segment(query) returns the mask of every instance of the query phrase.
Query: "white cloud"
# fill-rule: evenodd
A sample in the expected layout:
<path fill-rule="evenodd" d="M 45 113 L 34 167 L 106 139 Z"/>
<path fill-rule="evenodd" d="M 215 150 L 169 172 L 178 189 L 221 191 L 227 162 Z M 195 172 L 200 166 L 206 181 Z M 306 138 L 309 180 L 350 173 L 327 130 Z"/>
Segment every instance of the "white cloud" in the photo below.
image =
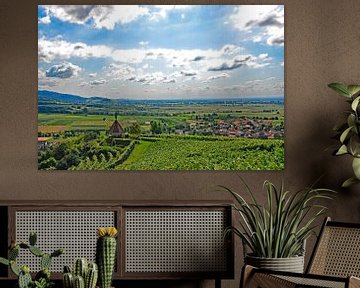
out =
<path fill-rule="evenodd" d="M 251 55 L 241 55 L 229 60 L 219 59 L 215 59 L 210 65 L 207 69 L 209 71 L 221 71 L 232 70 L 237 69 L 243 66 L 246 66 L 250 61 L 252 57 Z"/>
<path fill-rule="evenodd" d="M 98 28 L 114 29 L 115 24 L 119 23 L 124 24 L 132 22 L 143 16 L 149 15 L 149 11 L 147 8 L 136 5 L 116 5 L 114 6 L 100 6 L 95 12 L 93 16 L 94 27 L 100 29 Z"/>
<path fill-rule="evenodd" d="M 52 77 L 64 79 L 69 78 L 76 76 L 80 73 L 82 69 L 78 66 L 71 63 L 65 62 L 64 63 L 56 65 L 51 66 L 49 69 L 47 69 L 45 73 L 46 77 Z"/>
<path fill-rule="evenodd" d="M 269 77 L 264 79 L 260 79 L 250 80 L 240 84 L 224 87 L 224 90 L 228 92 L 232 91 L 238 94 L 245 95 L 257 95 L 266 93 L 268 95 L 283 95 L 284 87 L 284 81 L 279 81 L 274 77 Z"/>
<path fill-rule="evenodd" d="M 93 78 L 97 76 L 97 73 L 91 73 L 90 72 L 89 77 Z"/>
<path fill-rule="evenodd" d="M 241 31 L 251 33 L 253 29 L 259 32 L 251 38 L 255 42 L 265 41 L 269 45 L 278 45 L 283 46 L 284 42 L 284 6 L 280 5 L 242 5 L 234 8 L 234 13 L 230 16 L 230 20 L 236 29 Z"/>
<path fill-rule="evenodd" d="M 234 45 L 230 44 L 226 44 L 228 45 L 223 46 L 221 50 L 224 56 L 225 55 L 232 55 L 239 54 L 241 50 L 241 47 Z"/>
<path fill-rule="evenodd" d="M 115 25 L 118 24 L 123 25 L 137 20 L 143 17 L 149 17 L 150 20 L 158 21 L 167 17 L 168 13 L 172 11 L 181 11 L 192 8 L 192 5 L 156 5 L 152 6 L 150 11 L 149 7 L 145 7 L 140 5 L 43 5 L 46 16 L 38 19 L 39 23 L 47 24 L 51 22 L 51 16 L 62 21 L 82 25 L 90 24 L 97 29 L 102 29 L 102 28 L 110 30 L 114 29 Z M 181 19 L 185 19 L 185 14 L 181 13 Z"/>
<path fill-rule="evenodd" d="M 224 78 L 228 78 L 231 76 L 227 73 L 222 73 L 208 77 L 206 81 L 210 81 L 219 79 Z"/>
<path fill-rule="evenodd" d="M 169 78 L 171 79 L 167 79 L 163 80 L 163 83 L 167 83 L 165 84 L 172 83 L 176 83 L 176 79 L 174 78 Z"/>
<path fill-rule="evenodd" d="M 140 46 L 146 48 L 144 47 L 148 46 L 149 42 L 147 41 L 140 41 L 139 44 Z"/>
<path fill-rule="evenodd" d="M 150 20 L 157 21 L 167 17 L 167 16 L 170 11 L 179 10 L 184 10 L 192 8 L 193 5 L 154 5 L 154 11 L 152 11 L 151 15 Z M 185 17 L 185 15 L 183 12 L 181 15 L 182 19 L 186 18 Z"/>
<path fill-rule="evenodd" d="M 39 61 L 50 62 L 56 59 L 61 59 L 65 60 L 69 59 L 73 57 L 86 58 L 100 58 L 111 57 L 112 49 L 104 45 L 96 45 L 90 46 L 84 43 L 80 42 L 71 43 L 66 41 L 62 39 L 57 38 L 52 40 L 48 40 L 44 38 L 40 38 L 38 41 L 38 55 Z"/>
<path fill-rule="evenodd" d="M 197 72 L 195 71 L 190 71 L 192 70 L 188 71 L 182 70 L 184 71 L 179 72 L 184 76 L 193 76 L 197 75 Z"/>
<path fill-rule="evenodd" d="M 89 82 L 89 85 L 94 86 L 98 86 L 106 84 L 108 82 L 104 79 L 99 79 L 101 80 L 94 80 Z"/>
<path fill-rule="evenodd" d="M 50 24 L 51 22 L 50 16 L 48 15 L 45 16 L 40 18 L 38 18 L 38 23 L 41 24 Z"/>
<path fill-rule="evenodd" d="M 92 24 L 94 28 L 99 29 L 105 28 L 106 29 L 113 30 L 116 24 L 124 24 L 132 22 L 143 16 L 149 15 L 149 10 L 145 7 L 137 5 L 48 5 L 43 7 L 47 15 L 46 17 L 54 17 L 64 22 L 68 22 L 83 25 L 90 23 Z"/>
<path fill-rule="evenodd" d="M 111 77 L 114 79 L 121 79 L 119 80 L 127 79 L 129 76 L 130 75 L 135 72 L 135 68 L 134 68 L 127 64 L 121 64 L 111 63 L 107 69 L 107 76 Z"/>

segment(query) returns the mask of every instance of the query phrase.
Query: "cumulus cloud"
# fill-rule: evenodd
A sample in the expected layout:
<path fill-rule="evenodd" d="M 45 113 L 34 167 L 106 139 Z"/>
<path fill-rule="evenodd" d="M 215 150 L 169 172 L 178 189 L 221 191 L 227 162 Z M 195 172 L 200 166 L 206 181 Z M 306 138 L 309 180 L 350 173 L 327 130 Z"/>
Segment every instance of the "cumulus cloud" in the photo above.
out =
<path fill-rule="evenodd" d="M 230 20 L 236 29 L 245 32 L 250 32 L 254 30 L 258 33 L 252 37 L 253 41 L 256 42 L 265 41 L 269 45 L 277 45 L 282 46 L 284 43 L 284 5 L 242 5 L 234 8 L 234 13 L 230 16 Z"/>
<path fill-rule="evenodd" d="M 50 24 L 51 22 L 50 16 L 48 15 L 46 15 L 46 16 L 38 18 L 38 24 Z"/>
<path fill-rule="evenodd" d="M 149 42 L 147 41 L 140 41 L 139 44 L 141 47 L 145 47 L 148 46 Z"/>
<path fill-rule="evenodd" d="M 284 82 L 282 81 L 277 81 L 275 77 L 269 77 L 264 79 L 260 79 L 250 80 L 240 84 L 224 87 L 224 90 L 228 92 L 234 92 L 239 93 L 245 95 L 257 95 L 261 94 L 265 92 L 269 94 L 270 95 L 281 95 L 283 94 L 284 86 Z"/>
<path fill-rule="evenodd" d="M 135 72 L 135 68 L 127 64 L 121 64 L 114 63 L 110 64 L 107 70 L 107 76 L 111 77 L 115 79 L 125 79 L 129 77 L 129 75 L 130 75 Z"/>
<path fill-rule="evenodd" d="M 216 65 L 208 67 L 208 71 L 220 71 L 233 70 L 241 67 L 247 64 L 247 63 L 251 58 L 251 56 L 250 55 L 246 56 L 236 57 L 230 60 L 226 60 Z M 220 61 L 215 61 L 218 62 Z"/>
<path fill-rule="evenodd" d="M 184 71 L 184 70 L 180 72 L 183 76 L 193 76 L 197 75 L 197 72 L 195 71 Z"/>
<path fill-rule="evenodd" d="M 174 49 L 160 48 L 152 49 L 148 48 L 138 49 L 114 49 L 108 46 L 102 45 L 90 45 L 80 42 L 76 42 L 72 43 L 59 38 L 49 39 L 43 37 L 38 40 L 38 54 L 39 62 L 43 61 L 49 63 L 54 60 L 67 60 L 73 57 L 88 59 L 89 58 L 110 58 L 117 62 L 121 62 L 131 64 L 141 63 L 145 60 L 152 60 L 163 59 L 167 62 L 169 67 L 175 68 L 179 67 L 183 69 L 189 69 L 192 62 L 199 62 L 204 65 L 209 61 L 223 57 L 225 52 L 227 57 L 239 50 L 239 47 L 232 45 L 226 45 L 219 50 L 211 49 L 202 50 L 200 49 Z"/>
<path fill-rule="evenodd" d="M 203 60 L 207 57 L 203 56 L 197 56 L 190 61 L 193 61 L 195 62 Z"/>
<path fill-rule="evenodd" d="M 222 73 L 220 74 L 219 74 L 208 77 L 206 81 L 211 81 L 223 78 L 228 78 L 231 76 L 227 73 Z"/>
<path fill-rule="evenodd" d="M 176 79 L 172 78 L 168 79 L 163 80 L 163 83 L 167 83 L 165 84 L 172 83 L 176 83 Z"/>
<path fill-rule="evenodd" d="M 150 8 L 139 5 L 47 5 L 43 5 L 46 16 L 39 18 L 38 22 L 41 23 L 47 24 L 51 22 L 51 16 L 62 21 L 82 25 L 90 24 L 97 29 L 103 29 L 113 30 L 116 24 L 123 25 L 137 20 L 143 17 L 149 17 L 150 20 L 158 21 L 167 17 L 168 13 L 172 11 L 183 11 L 192 7 L 191 5 L 155 5 Z M 181 13 L 181 18 L 185 19 L 185 14 Z"/>
<path fill-rule="evenodd" d="M 56 59 L 60 59 L 65 60 L 69 59 L 73 57 L 86 58 L 100 58 L 111 57 L 112 49 L 104 45 L 93 45 L 91 46 L 81 42 L 73 42 L 75 43 L 68 42 L 62 39 L 56 38 L 51 40 L 43 38 L 38 39 L 38 57 L 39 61 L 50 62 Z"/>
<path fill-rule="evenodd" d="M 150 18 L 150 20 L 154 21 L 158 21 L 167 17 L 168 13 L 175 10 L 180 10 L 178 11 L 189 9 L 193 6 L 191 5 L 154 5 L 154 11 L 152 11 Z M 181 16 L 182 19 L 184 19 L 186 14 L 182 13 Z"/>
<path fill-rule="evenodd" d="M 105 84 L 108 82 L 104 79 L 99 79 L 101 80 L 94 80 L 89 82 L 89 85 L 94 86 L 100 86 Z"/>
<path fill-rule="evenodd" d="M 92 24 L 94 28 L 99 29 L 105 28 L 106 29 L 113 30 L 116 24 L 125 24 L 134 21 L 143 16 L 149 15 L 149 11 L 148 8 L 137 5 L 114 5 L 116 6 L 108 5 L 48 5 L 46 6 L 42 6 L 45 10 L 47 17 L 54 17 L 64 22 L 68 22 L 83 25 L 90 23 Z"/>
<path fill-rule="evenodd" d="M 97 76 L 97 75 L 96 71 L 95 73 L 91 73 L 90 72 L 89 77 L 93 78 Z"/>
<path fill-rule="evenodd" d="M 234 45 L 230 44 L 226 44 L 228 45 L 223 46 L 221 50 L 223 55 L 233 55 L 237 54 L 241 51 L 241 47 Z"/>
<path fill-rule="evenodd" d="M 45 73 L 46 77 L 51 77 L 60 78 L 64 79 L 73 77 L 78 75 L 79 73 L 82 69 L 78 66 L 71 63 L 65 62 L 64 63 L 56 65 L 51 66 L 49 69 L 47 69 Z"/>

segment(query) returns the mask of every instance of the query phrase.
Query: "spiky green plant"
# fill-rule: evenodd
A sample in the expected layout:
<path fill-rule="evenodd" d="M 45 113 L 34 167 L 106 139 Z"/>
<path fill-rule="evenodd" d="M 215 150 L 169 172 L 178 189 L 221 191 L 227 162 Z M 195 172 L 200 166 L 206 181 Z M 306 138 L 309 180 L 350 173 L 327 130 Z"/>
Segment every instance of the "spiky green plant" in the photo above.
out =
<path fill-rule="evenodd" d="M 338 137 L 340 142 L 340 146 L 334 151 L 334 155 L 338 156 L 347 154 L 353 156 L 352 165 L 353 170 L 354 174 L 354 177 L 352 177 L 343 182 L 342 187 L 348 187 L 352 185 L 360 183 L 360 106 L 360 85 L 346 85 L 339 83 L 332 83 L 327 86 L 339 94 L 347 98 L 347 102 L 350 104 L 351 108 L 348 113 L 347 120 L 346 122 L 336 126 L 334 129 L 338 134 Z"/>
<path fill-rule="evenodd" d="M 306 188 L 294 193 L 285 190 L 282 184 L 279 190 L 269 181 L 264 181 L 264 188 L 267 194 L 267 201 L 266 206 L 261 205 L 256 199 L 254 194 L 246 183 L 242 180 L 245 186 L 246 193 L 250 196 L 251 201 L 246 201 L 244 197 L 228 188 L 223 186 L 220 186 L 227 191 L 235 198 L 236 202 L 233 207 L 240 215 L 239 227 L 230 227 L 225 230 L 226 234 L 232 232 L 241 238 L 244 244 L 250 248 L 253 256 L 269 258 L 286 258 L 301 255 L 304 242 L 314 232 L 316 220 L 325 213 L 326 207 L 318 204 L 318 200 L 327 199 L 331 199 L 334 191 L 327 189 L 322 189 Z"/>
<path fill-rule="evenodd" d="M 99 284 L 100 288 L 110 288 L 111 286 L 112 276 L 114 269 L 116 254 L 116 241 L 117 231 L 115 227 L 105 227 L 107 228 L 102 227 L 97 229 L 97 234 L 99 237 L 97 240 L 96 255 L 96 259 L 99 270 Z"/>
<path fill-rule="evenodd" d="M 29 243 L 19 242 L 21 243 L 12 242 L 8 252 L 8 259 L 0 257 L 0 263 L 5 265 L 10 266 L 11 271 L 18 277 L 18 284 L 19 288 L 47 288 L 52 286 L 53 282 L 50 281 L 50 272 L 49 270 L 53 257 L 57 257 L 64 253 L 63 249 L 58 249 L 51 253 L 52 254 L 45 253 L 39 248 L 36 245 L 37 237 L 35 233 L 30 233 L 29 239 Z M 29 267 L 25 266 L 20 267 L 16 262 L 16 260 L 19 255 L 19 250 L 22 249 L 27 250 L 34 255 L 41 258 L 41 264 L 40 262 L 41 269 L 35 276 L 35 280 L 32 280 Z"/>
<path fill-rule="evenodd" d="M 83 258 L 77 258 L 74 264 L 74 270 L 72 274 L 71 270 L 69 266 L 64 266 L 63 277 L 62 276 L 63 282 L 63 288 L 74 288 L 78 286 L 84 286 L 84 288 L 95 288 L 97 283 L 98 275 L 98 269 L 97 264 L 92 262 L 88 263 L 87 259 Z"/>

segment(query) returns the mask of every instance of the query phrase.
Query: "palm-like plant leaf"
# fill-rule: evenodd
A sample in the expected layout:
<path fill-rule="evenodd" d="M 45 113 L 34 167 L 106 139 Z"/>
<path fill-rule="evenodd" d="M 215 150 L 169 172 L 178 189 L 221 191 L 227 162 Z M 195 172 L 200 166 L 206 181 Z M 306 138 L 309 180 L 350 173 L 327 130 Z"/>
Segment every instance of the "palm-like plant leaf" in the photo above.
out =
<path fill-rule="evenodd" d="M 245 200 L 243 196 L 224 186 L 219 186 L 230 193 L 237 202 L 232 207 L 240 214 L 240 219 L 239 228 L 233 227 L 226 228 L 226 234 L 231 233 L 241 238 L 244 244 L 248 246 L 254 256 L 280 258 L 295 256 L 301 254 L 304 242 L 314 233 L 314 229 L 318 226 L 314 224 L 319 217 L 324 214 L 326 207 L 316 204 L 321 200 L 332 199 L 333 190 L 325 189 L 315 189 L 311 187 L 300 190 L 294 193 L 284 190 L 283 181 L 279 190 L 269 181 L 265 181 L 263 186 L 267 193 L 267 205 L 263 206 L 259 204 L 250 188 L 241 177 L 240 178 L 245 187 L 245 191 L 250 198 L 251 202 Z"/>

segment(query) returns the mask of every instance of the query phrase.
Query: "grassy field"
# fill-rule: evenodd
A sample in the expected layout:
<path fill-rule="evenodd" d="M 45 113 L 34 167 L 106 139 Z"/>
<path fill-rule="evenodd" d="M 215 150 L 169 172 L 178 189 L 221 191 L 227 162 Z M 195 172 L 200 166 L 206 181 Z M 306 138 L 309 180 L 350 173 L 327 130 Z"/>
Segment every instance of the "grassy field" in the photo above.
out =
<path fill-rule="evenodd" d="M 178 138 L 168 138 L 153 142 L 143 141 L 140 142 L 126 161 L 115 168 L 119 170 L 280 170 L 284 168 L 284 145 L 283 140 L 234 139 L 228 140 L 205 140 Z"/>

